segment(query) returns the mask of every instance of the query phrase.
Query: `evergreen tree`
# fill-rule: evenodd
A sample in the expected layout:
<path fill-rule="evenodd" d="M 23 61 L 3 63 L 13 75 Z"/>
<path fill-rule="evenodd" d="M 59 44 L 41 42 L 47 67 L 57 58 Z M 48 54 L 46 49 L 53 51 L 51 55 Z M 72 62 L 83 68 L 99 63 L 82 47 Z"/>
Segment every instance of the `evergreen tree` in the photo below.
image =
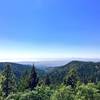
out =
<path fill-rule="evenodd" d="M 29 89 L 33 90 L 37 85 L 38 82 L 37 73 L 36 73 L 34 65 L 33 64 L 33 68 L 32 68 L 29 80 Z"/>
<path fill-rule="evenodd" d="M 21 77 L 19 81 L 18 87 L 18 91 L 22 91 L 20 92 L 26 91 L 24 90 L 28 88 L 29 75 L 29 71 L 28 73 L 27 69 Z"/>
<path fill-rule="evenodd" d="M 5 78 L 4 77 L 0 72 L 0 100 L 4 100 L 2 90 L 2 83 L 4 80 Z"/>
<path fill-rule="evenodd" d="M 70 87 L 75 88 L 78 80 L 78 76 L 76 70 L 74 69 L 70 69 L 68 73 L 67 78 L 65 82 L 66 84 L 72 86 Z"/>
<path fill-rule="evenodd" d="M 11 93 L 12 93 L 16 91 L 16 83 L 14 75 L 12 71 L 11 66 L 12 65 L 8 64 L 5 66 L 4 73 L 3 72 L 5 79 L 2 85 L 2 89 L 5 97 L 6 95 L 6 97 Z"/>
<path fill-rule="evenodd" d="M 45 79 L 45 85 L 49 85 L 48 86 L 51 84 L 50 79 L 48 74 Z"/>

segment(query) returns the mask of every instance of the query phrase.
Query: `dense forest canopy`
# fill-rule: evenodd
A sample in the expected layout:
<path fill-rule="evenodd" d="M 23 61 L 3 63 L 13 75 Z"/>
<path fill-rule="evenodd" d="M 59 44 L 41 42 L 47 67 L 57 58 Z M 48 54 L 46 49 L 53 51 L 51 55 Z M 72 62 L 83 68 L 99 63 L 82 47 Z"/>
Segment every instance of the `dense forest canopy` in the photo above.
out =
<path fill-rule="evenodd" d="M 45 69 L 38 69 L 33 65 L 25 65 L 14 63 L 0 63 L 0 100 L 99 100 L 100 98 L 100 63 L 77 61 L 73 61 L 65 65 L 57 67 L 49 67 Z"/>

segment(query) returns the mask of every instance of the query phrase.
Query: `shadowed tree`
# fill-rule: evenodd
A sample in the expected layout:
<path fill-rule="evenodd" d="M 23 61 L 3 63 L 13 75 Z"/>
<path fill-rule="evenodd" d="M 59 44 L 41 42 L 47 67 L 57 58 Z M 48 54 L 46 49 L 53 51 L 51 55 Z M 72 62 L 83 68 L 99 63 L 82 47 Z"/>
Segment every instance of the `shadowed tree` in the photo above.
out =
<path fill-rule="evenodd" d="M 49 85 L 48 86 L 51 84 L 50 79 L 48 74 L 45 79 L 45 85 Z"/>
<path fill-rule="evenodd" d="M 33 90 L 37 85 L 38 81 L 37 74 L 35 70 L 35 66 L 33 65 L 30 76 L 29 81 L 29 89 Z"/>
<path fill-rule="evenodd" d="M 77 71 L 74 69 L 70 69 L 68 73 L 67 78 L 65 81 L 66 84 L 72 86 L 70 87 L 75 88 L 77 83 L 78 79 Z"/>

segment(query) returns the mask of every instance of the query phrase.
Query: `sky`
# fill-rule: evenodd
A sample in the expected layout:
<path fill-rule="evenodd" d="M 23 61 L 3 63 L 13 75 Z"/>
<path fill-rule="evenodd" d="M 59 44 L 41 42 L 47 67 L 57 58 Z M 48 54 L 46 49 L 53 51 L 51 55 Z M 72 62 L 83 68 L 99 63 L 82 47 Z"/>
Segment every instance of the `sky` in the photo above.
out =
<path fill-rule="evenodd" d="M 79 58 L 100 58 L 100 0 L 1 0 L 0 3 L 0 61 L 10 61 L 31 60 L 35 60 L 45 58 L 74 58 L 72 57 Z"/>

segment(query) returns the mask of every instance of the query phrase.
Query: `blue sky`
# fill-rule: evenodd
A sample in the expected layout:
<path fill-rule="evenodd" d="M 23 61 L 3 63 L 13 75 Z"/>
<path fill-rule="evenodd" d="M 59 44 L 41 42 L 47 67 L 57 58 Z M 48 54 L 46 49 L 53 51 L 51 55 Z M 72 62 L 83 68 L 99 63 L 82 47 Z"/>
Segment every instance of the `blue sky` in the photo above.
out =
<path fill-rule="evenodd" d="M 100 58 L 100 5 L 100 0 L 1 0 L 0 3 L 0 59 L 3 60 L 26 60 L 42 58 L 63 58 L 67 57 L 94 58 Z"/>

